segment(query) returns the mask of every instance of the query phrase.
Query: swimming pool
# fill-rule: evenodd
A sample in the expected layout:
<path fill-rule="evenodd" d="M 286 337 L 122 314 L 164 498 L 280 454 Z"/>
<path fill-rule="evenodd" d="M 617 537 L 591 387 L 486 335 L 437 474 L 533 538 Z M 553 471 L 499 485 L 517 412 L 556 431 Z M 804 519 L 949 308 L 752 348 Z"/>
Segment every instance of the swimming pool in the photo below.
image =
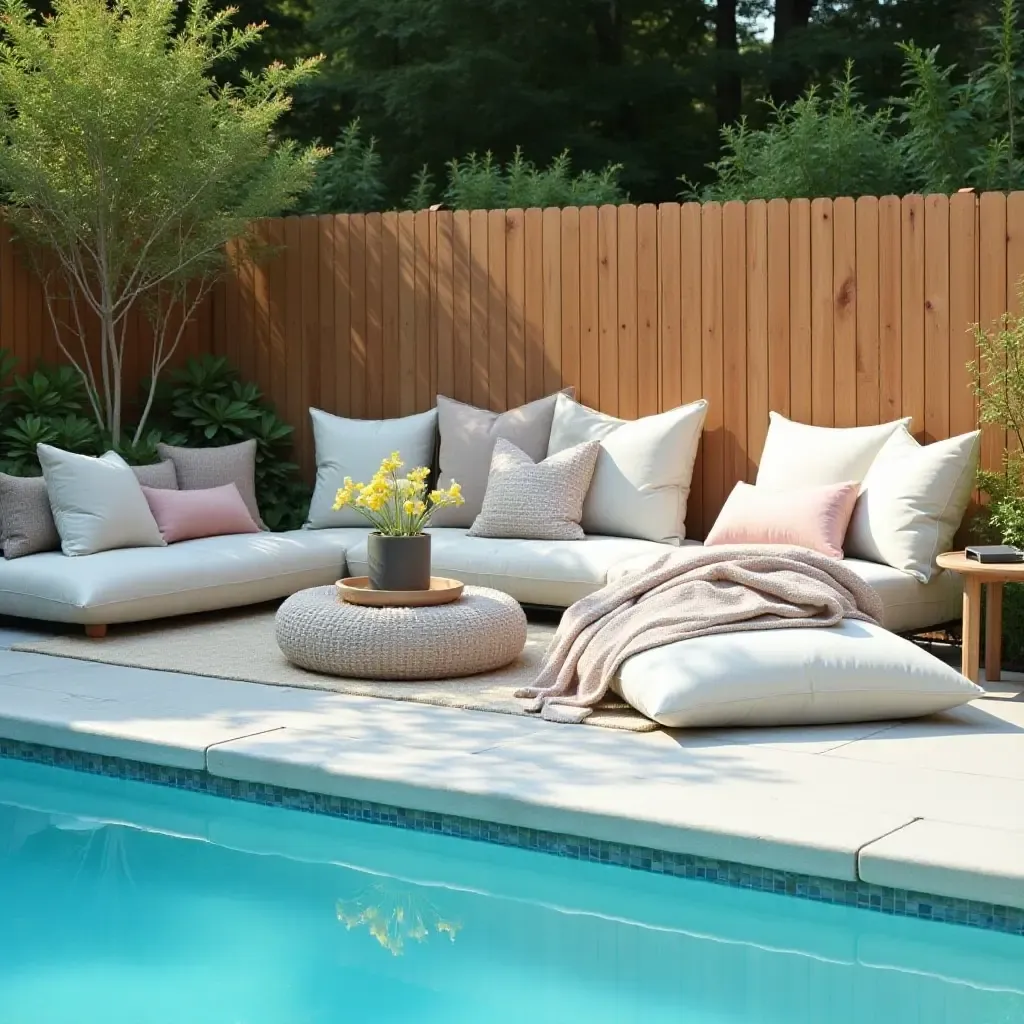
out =
<path fill-rule="evenodd" d="M 381 1021 L 596 1024 L 860 1024 L 1018 1024 L 1024 1020 L 1024 938 L 716 886 L 468 841 L 316 816 L 0 759 L 0 1024 L 352 1024 Z"/>

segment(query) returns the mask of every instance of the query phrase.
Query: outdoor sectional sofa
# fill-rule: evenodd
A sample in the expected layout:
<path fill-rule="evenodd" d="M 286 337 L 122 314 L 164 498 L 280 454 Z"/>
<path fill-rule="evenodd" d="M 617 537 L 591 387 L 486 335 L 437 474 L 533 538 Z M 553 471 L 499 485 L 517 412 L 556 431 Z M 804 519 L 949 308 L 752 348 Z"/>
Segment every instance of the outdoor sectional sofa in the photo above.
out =
<path fill-rule="evenodd" d="M 96 627 L 248 605 L 284 597 L 304 588 L 330 584 L 345 575 L 367 574 L 366 528 L 331 528 L 204 538 L 156 548 L 125 548 L 73 559 L 54 551 L 0 562 L 0 614 Z M 667 546 L 653 541 L 589 535 L 583 542 L 476 538 L 457 528 L 433 528 L 433 573 L 506 592 L 524 604 L 562 608 L 604 585 L 610 573 L 634 559 L 660 554 Z M 885 605 L 885 627 L 897 632 L 912 632 L 958 618 L 962 590 L 957 576 L 942 571 L 926 585 L 895 568 L 849 558 L 845 563 L 875 587 Z"/>
<path fill-rule="evenodd" d="M 102 636 L 108 625 L 242 606 L 282 598 L 300 590 L 367 573 L 367 526 L 354 509 L 333 509 L 334 494 L 346 476 L 368 480 L 384 455 L 400 450 L 408 466 L 433 464 L 444 482 L 453 477 L 465 486 L 466 508 L 440 510 L 431 529 L 433 574 L 503 591 L 525 605 L 564 608 L 600 588 L 632 562 L 651 558 L 679 545 L 698 543 L 685 537 L 686 500 L 707 403 L 699 402 L 630 422 L 588 410 L 563 392 L 498 415 L 441 397 L 433 411 L 392 420 L 359 422 L 311 410 L 317 453 L 317 483 L 305 529 L 285 533 L 245 532 L 152 546 L 119 547 L 75 558 L 54 549 L 0 561 L 0 614 L 83 625 L 91 635 Z M 973 481 L 976 436 L 920 447 L 907 432 L 907 421 L 841 430 L 804 426 L 773 414 L 755 490 L 797 491 L 805 481 L 792 474 L 836 480 L 875 481 L 869 493 L 885 497 L 886 487 L 916 475 L 905 468 L 923 465 L 922 453 L 934 453 L 937 469 L 928 470 L 925 490 L 957 489 L 955 500 L 938 493 L 935 515 L 883 524 L 880 535 L 856 541 L 861 546 L 883 545 L 870 557 L 847 550 L 846 564 L 876 589 L 884 607 L 883 626 L 894 632 L 917 632 L 958 618 L 962 594 L 959 576 L 934 568 L 934 556 L 952 541 Z M 486 491 L 496 437 L 513 442 L 536 463 L 578 445 L 600 440 L 601 450 L 582 510 L 583 540 L 471 536 Z M 201 450 L 168 449 L 165 455 L 176 460 L 179 488 L 204 488 L 225 482 L 196 475 Z M 247 454 L 240 445 L 218 450 L 258 522 L 251 463 L 241 476 L 238 459 Z M 899 545 L 917 545 L 924 531 L 924 572 L 893 567 L 910 557 Z M 896 434 L 905 435 L 887 479 L 877 468 Z"/>

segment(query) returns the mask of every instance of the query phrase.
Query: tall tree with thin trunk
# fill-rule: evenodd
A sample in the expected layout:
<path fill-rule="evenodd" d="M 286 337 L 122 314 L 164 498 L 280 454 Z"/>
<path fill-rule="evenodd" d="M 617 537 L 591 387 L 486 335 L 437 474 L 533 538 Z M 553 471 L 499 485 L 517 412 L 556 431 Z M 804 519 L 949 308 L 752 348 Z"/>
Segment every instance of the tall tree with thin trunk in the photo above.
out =
<path fill-rule="evenodd" d="M 715 19 L 716 65 L 715 99 L 716 119 L 719 130 L 738 121 L 741 114 L 742 98 L 742 80 L 739 68 L 739 52 L 737 0 L 717 0 Z"/>
<path fill-rule="evenodd" d="M 776 104 L 792 102 L 800 95 L 806 84 L 806 72 L 792 58 L 790 51 L 794 36 L 798 37 L 800 32 L 807 28 L 816 0 L 775 0 L 770 80 L 770 96 Z"/>
<path fill-rule="evenodd" d="M 0 49 L 0 191 L 7 199 L 5 216 L 43 282 L 51 323 L 63 353 L 82 375 L 97 423 L 116 448 L 126 444 L 122 374 L 127 345 L 141 343 L 128 329 L 133 313 L 142 311 L 151 323 L 150 389 L 130 442 L 141 440 L 159 376 L 173 355 L 192 315 L 227 264 L 226 242 L 239 259 L 257 254 L 252 222 L 288 209 L 309 187 L 321 150 L 275 139 L 275 125 L 289 107 L 291 89 L 314 73 L 317 58 L 246 73 L 239 87 L 220 84 L 215 76 L 258 40 L 263 26 L 231 27 L 232 8 L 213 13 L 204 0 L 190 0 L 186 11 L 174 0 L 55 0 L 52 16 L 40 21 L 22 0 L 4 0 L 1 19 L 6 41 Z M 88 322 L 98 323 L 98 352 L 87 343 Z"/>

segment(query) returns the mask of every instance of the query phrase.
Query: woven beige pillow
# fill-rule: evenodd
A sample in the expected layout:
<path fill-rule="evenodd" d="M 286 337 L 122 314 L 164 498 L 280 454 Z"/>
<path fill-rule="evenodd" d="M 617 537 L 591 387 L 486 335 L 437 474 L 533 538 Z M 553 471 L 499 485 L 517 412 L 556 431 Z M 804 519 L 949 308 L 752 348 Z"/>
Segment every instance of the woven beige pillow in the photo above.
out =
<path fill-rule="evenodd" d="M 509 441 L 499 438 L 495 444 L 482 509 L 469 531 L 469 536 L 499 538 L 561 540 L 582 540 L 585 536 L 580 524 L 584 503 L 601 447 L 599 441 L 589 441 L 557 453 L 538 463 Z"/>

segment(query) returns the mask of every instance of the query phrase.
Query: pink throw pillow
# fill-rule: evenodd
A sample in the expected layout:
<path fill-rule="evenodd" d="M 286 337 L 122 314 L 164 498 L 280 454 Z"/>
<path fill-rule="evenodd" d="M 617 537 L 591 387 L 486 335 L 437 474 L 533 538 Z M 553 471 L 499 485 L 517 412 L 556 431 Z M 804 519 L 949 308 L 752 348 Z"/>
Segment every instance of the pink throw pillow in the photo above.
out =
<path fill-rule="evenodd" d="M 235 484 L 231 483 L 218 487 L 190 490 L 174 490 L 142 486 L 142 490 L 163 538 L 168 543 L 214 536 L 260 532 Z"/>
<path fill-rule="evenodd" d="M 705 540 L 705 546 L 731 544 L 777 544 L 805 547 L 837 559 L 843 558 L 842 544 L 858 497 L 859 485 L 853 482 L 788 490 L 777 490 L 758 487 L 740 482 L 734 488 Z"/>

